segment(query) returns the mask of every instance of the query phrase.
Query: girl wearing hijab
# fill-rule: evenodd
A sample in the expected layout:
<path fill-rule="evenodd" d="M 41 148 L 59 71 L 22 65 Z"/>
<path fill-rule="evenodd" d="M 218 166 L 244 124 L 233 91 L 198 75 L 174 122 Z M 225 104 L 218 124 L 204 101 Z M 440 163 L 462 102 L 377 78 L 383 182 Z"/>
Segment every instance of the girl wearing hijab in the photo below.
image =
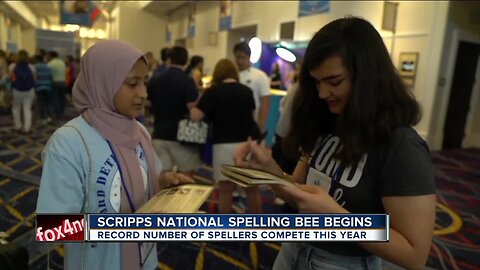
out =
<path fill-rule="evenodd" d="M 148 63 L 142 52 L 125 42 L 111 40 L 96 43 L 86 52 L 81 61 L 81 70 L 73 88 L 73 102 L 81 115 L 67 123 L 56 131 L 49 140 L 42 155 L 43 169 L 37 205 L 37 213 L 133 213 L 162 187 L 193 181 L 190 177 L 172 172 L 161 173 L 161 163 L 155 158 L 149 133 L 134 119 L 141 113 L 147 97 L 145 82 L 148 74 Z M 157 255 L 155 243 L 95 243 L 82 244 L 66 243 L 64 260 L 65 269 L 155 269 L 157 265 Z"/>

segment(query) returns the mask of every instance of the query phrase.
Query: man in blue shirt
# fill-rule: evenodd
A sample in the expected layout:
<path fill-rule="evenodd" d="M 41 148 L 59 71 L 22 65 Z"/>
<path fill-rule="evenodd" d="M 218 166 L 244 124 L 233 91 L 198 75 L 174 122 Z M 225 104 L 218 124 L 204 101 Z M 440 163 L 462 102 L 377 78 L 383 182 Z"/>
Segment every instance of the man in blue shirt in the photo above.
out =
<path fill-rule="evenodd" d="M 180 144 L 177 140 L 178 121 L 189 117 L 191 107 L 193 107 L 198 97 L 199 93 L 193 79 L 183 71 L 188 60 L 188 51 L 183 47 L 175 46 L 170 49 L 170 65 L 168 69 L 159 76 L 154 76 L 149 82 L 147 87 L 148 95 L 148 99 L 150 100 L 154 117 L 153 145 L 157 154 L 162 162 L 166 171 L 176 168 L 180 171 L 188 174 L 191 173 L 199 167 L 201 163 L 199 155 L 199 150 L 195 147 Z"/>
<path fill-rule="evenodd" d="M 168 69 L 169 65 L 169 59 L 170 59 L 169 55 L 170 49 L 168 48 L 163 48 L 160 53 L 162 63 L 158 65 L 157 69 L 155 71 L 153 76 L 158 76 L 165 72 Z"/>
<path fill-rule="evenodd" d="M 52 121 L 51 116 L 52 118 L 52 107 L 51 100 L 52 88 L 53 76 L 51 68 L 47 64 L 43 62 L 43 57 L 37 54 L 36 58 L 36 62 L 35 67 L 37 76 L 36 87 L 35 85 L 36 95 L 38 100 L 41 118 L 45 119 L 46 123 L 50 123 Z"/>

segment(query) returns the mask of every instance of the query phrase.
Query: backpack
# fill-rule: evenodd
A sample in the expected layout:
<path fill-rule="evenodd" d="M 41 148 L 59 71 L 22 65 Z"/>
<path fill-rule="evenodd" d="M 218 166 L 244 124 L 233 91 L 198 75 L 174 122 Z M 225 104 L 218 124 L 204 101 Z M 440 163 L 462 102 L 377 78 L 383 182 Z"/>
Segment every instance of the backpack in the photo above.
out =
<path fill-rule="evenodd" d="M 17 63 L 15 67 L 13 72 L 15 76 L 15 80 L 13 82 L 13 88 L 20 91 L 27 91 L 35 87 L 35 82 L 32 71 L 27 63 Z"/>

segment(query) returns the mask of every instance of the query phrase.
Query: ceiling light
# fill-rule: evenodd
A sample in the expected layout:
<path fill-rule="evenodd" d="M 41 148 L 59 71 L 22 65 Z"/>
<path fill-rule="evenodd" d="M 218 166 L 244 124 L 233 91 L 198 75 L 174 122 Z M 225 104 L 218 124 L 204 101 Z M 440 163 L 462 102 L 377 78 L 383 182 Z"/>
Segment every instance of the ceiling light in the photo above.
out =
<path fill-rule="evenodd" d="M 80 28 L 80 26 L 76 24 L 66 24 L 64 27 L 65 30 L 67 31 L 74 32 L 79 30 Z"/>
<path fill-rule="evenodd" d="M 98 39 L 105 39 L 106 35 L 105 31 L 101 29 L 97 29 L 96 31 L 96 35 Z"/>
<path fill-rule="evenodd" d="M 96 31 L 93 29 L 89 29 L 88 32 L 87 37 L 90 38 L 95 38 L 96 34 Z"/>
<path fill-rule="evenodd" d="M 63 29 L 58 25 L 51 25 L 50 28 L 50 30 L 55 31 L 60 31 Z"/>
<path fill-rule="evenodd" d="M 251 63 L 257 63 L 260 58 L 262 50 L 262 45 L 261 40 L 257 37 L 253 37 L 249 42 L 249 46 L 251 51 L 250 60 Z"/>
<path fill-rule="evenodd" d="M 79 36 L 82 38 L 86 38 L 88 35 L 88 29 L 87 29 L 83 27 L 81 27 L 79 32 Z"/>
<path fill-rule="evenodd" d="M 281 47 L 280 47 L 276 49 L 276 54 L 282 59 L 288 62 L 295 62 L 296 58 L 296 56 L 289 50 L 285 48 Z"/>

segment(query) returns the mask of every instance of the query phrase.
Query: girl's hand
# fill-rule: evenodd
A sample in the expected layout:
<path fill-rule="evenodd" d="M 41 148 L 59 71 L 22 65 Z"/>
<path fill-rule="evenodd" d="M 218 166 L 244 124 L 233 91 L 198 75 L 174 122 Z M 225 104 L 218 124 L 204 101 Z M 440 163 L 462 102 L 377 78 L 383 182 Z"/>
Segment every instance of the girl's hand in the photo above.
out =
<path fill-rule="evenodd" d="M 314 185 L 298 185 L 295 187 L 289 187 L 282 185 L 271 185 L 273 191 L 281 198 L 287 202 L 297 207 L 300 213 L 350 213 L 341 206 L 322 188 L 318 186 Z"/>
<path fill-rule="evenodd" d="M 159 181 L 160 185 L 160 189 L 162 189 L 174 186 L 186 184 L 192 184 L 196 182 L 190 177 L 184 174 L 175 172 L 173 171 L 167 171 L 169 172 L 161 173 Z"/>
<path fill-rule="evenodd" d="M 238 146 L 235 152 L 234 157 L 235 165 L 243 167 L 250 168 L 260 169 L 271 173 L 276 175 L 281 176 L 283 173 L 280 167 L 276 163 L 271 156 L 270 152 L 263 146 L 258 144 L 253 140 L 249 137 L 247 142 L 242 144 Z"/>

